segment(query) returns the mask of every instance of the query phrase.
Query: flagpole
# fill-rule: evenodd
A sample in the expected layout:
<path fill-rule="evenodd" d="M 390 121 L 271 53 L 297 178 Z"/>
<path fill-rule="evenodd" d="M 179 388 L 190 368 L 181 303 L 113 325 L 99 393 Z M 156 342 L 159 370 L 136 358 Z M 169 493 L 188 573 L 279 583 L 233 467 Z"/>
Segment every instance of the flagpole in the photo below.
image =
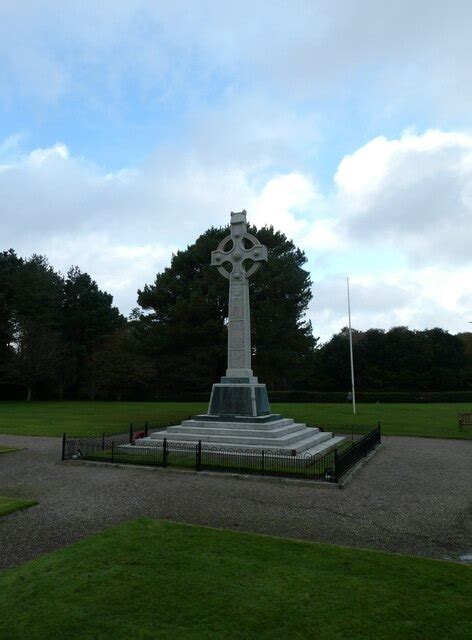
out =
<path fill-rule="evenodd" d="M 354 380 L 354 372 L 353 353 L 352 338 L 351 317 L 350 300 L 350 296 L 349 277 L 347 277 L 347 295 L 348 307 L 349 329 L 350 357 L 351 374 L 352 396 L 352 400 L 353 414 L 356 415 L 355 385 Z"/>

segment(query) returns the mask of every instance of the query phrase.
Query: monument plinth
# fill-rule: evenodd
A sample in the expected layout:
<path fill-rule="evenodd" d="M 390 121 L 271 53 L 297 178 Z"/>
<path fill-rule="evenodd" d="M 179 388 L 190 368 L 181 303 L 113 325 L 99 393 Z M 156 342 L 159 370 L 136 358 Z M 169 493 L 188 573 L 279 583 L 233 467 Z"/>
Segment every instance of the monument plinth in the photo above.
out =
<path fill-rule="evenodd" d="M 202 443 L 202 447 L 233 448 L 240 450 L 277 451 L 292 456 L 323 453 L 339 444 L 344 438 L 296 422 L 292 419 L 271 413 L 265 384 L 259 383 L 251 368 L 251 341 L 249 287 L 249 279 L 267 258 L 267 248 L 261 244 L 257 238 L 247 232 L 246 210 L 238 213 L 231 212 L 231 231 L 211 254 L 211 262 L 229 282 L 228 331 L 228 367 L 220 382 L 213 385 L 208 412 L 142 439 L 136 440 L 135 446 L 147 447 L 159 444 L 166 438 L 170 446 L 174 443 Z"/>

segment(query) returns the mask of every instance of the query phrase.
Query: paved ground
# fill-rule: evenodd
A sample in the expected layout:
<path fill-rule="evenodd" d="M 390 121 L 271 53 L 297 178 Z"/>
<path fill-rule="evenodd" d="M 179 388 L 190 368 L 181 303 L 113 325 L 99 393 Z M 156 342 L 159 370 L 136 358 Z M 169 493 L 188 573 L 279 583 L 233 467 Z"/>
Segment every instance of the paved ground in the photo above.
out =
<path fill-rule="evenodd" d="M 246 480 L 223 475 L 215 477 L 168 470 L 150 470 L 60 462 L 60 443 L 59 439 L 0 436 L 0 444 L 25 446 L 23 451 L 0 455 L 0 495 L 36 498 L 41 502 L 38 506 L 0 518 L 0 568 L 16 565 L 117 523 L 145 515 L 211 526 L 433 557 L 458 559 L 460 555 L 472 552 L 472 441 L 390 437 L 383 439 L 384 446 L 344 490 L 257 479 Z"/>

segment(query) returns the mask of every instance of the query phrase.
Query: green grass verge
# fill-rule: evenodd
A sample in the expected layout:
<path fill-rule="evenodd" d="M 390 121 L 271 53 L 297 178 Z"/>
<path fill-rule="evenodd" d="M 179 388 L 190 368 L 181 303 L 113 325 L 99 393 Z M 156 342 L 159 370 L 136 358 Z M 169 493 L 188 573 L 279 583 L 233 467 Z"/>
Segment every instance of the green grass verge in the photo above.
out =
<path fill-rule="evenodd" d="M 11 498 L 0 496 L 0 516 L 7 515 L 15 511 L 25 509 L 33 506 L 37 504 L 38 501 L 21 499 Z"/>
<path fill-rule="evenodd" d="M 98 435 L 104 432 L 123 432 L 130 423 L 143 425 L 146 420 L 152 423 L 166 424 L 172 421 L 178 422 L 186 417 L 207 411 L 207 405 L 202 403 L 89 402 L 0 402 L 0 433 L 21 435 L 60 436 L 64 431 L 71 435 Z M 382 423 L 382 432 L 387 435 L 407 435 L 462 438 L 472 438 L 472 428 L 463 431 L 459 430 L 457 416 L 459 412 L 472 411 L 470 404 L 453 403 L 409 404 L 359 404 L 356 417 L 352 415 L 352 410 L 348 404 L 293 404 L 272 404 L 272 411 L 303 422 L 326 424 L 363 424 L 374 425 L 379 419 Z"/>
<path fill-rule="evenodd" d="M 20 450 L 20 448 L 16 447 L 4 446 L 0 445 L 0 454 L 13 452 L 16 451 Z"/>
<path fill-rule="evenodd" d="M 383 434 L 388 435 L 440 437 L 444 438 L 472 438 L 472 428 L 460 432 L 458 422 L 458 413 L 472 411 L 472 405 L 464 403 L 437 403 L 423 404 L 417 403 L 363 404 L 357 405 L 357 415 L 353 416 L 351 407 L 347 404 L 301 404 L 294 403 L 273 405 L 273 410 L 287 415 L 301 421 L 314 423 L 319 422 L 323 424 L 370 424 L 374 425 L 381 420 Z"/>
<path fill-rule="evenodd" d="M 104 431 L 108 433 L 119 433 L 125 431 L 131 423 L 142 426 L 146 420 L 153 424 L 167 424 L 172 421 L 179 421 L 207 409 L 207 405 L 196 403 L 161 403 L 125 402 L 0 402 L 0 433 L 9 434 L 47 436 L 61 436 L 63 432 L 73 435 L 98 435 Z"/>
<path fill-rule="evenodd" d="M 469 638 L 472 609 L 472 574 L 470 568 L 451 563 L 344 548 L 144 519 L 140 519 L 107 531 L 8 571 L 0 576 L 0 637 L 11 640 L 38 639 L 171 639 L 299 639 L 341 640 L 350 639 L 420 639 L 446 638 L 453 640 Z"/>

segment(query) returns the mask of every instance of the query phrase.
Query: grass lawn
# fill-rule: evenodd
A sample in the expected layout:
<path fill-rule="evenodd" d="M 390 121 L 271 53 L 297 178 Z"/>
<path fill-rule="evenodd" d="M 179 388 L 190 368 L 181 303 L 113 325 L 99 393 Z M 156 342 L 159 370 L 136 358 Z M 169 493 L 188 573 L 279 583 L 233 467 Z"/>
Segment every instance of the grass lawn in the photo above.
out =
<path fill-rule="evenodd" d="M 472 608 L 472 573 L 470 567 L 444 562 L 351 549 L 144 519 L 140 519 L 107 531 L 8 571 L 0 576 L 0 637 L 11 640 L 40 639 L 180 639 L 312 639 L 443 639 L 454 640 L 469 637 Z"/>
<path fill-rule="evenodd" d="M 351 407 L 347 404 L 294 404 L 273 404 L 273 410 L 304 422 L 328 424 L 376 424 L 380 419 L 382 426 L 382 433 L 389 435 L 446 437 L 459 438 L 472 438 L 472 428 L 465 429 L 461 432 L 458 425 L 458 413 L 472 411 L 472 405 L 464 403 L 385 403 L 361 404 L 357 405 L 357 415 L 353 416 Z"/>
<path fill-rule="evenodd" d="M 8 453 L 20 450 L 20 448 L 16 447 L 4 446 L 0 445 L 0 454 L 4 453 Z"/>
<path fill-rule="evenodd" d="M 6 515 L 18 510 L 25 509 L 33 506 L 37 504 L 38 501 L 13 498 L 9 498 L 0 496 L 0 516 Z"/>
<path fill-rule="evenodd" d="M 123 432 L 131 422 L 142 426 L 146 420 L 153 424 L 167 424 L 207 410 L 207 405 L 203 403 L 88 402 L 0 402 L 0 433 L 21 435 L 60 436 L 64 431 L 71 435 L 97 435 L 103 432 Z M 462 438 L 472 438 L 472 428 L 459 432 L 457 413 L 472 410 L 471 404 L 450 403 L 412 404 L 359 404 L 356 417 L 352 415 L 352 410 L 348 404 L 279 404 L 275 403 L 271 405 L 272 411 L 303 422 L 326 424 L 366 424 L 373 425 L 381 419 L 383 433 L 393 435 L 409 435 Z"/>
<path fill-rule="evenodd" d="M 0 433 L 8 434 L 50 436 L 61 436 L 63 432 L 73 435 L 97 435 L 102 433 L 125 432 L 131 423 L 142 427 L 146 420 L 151 424 L 168 424 L 173 421 L 178 422 L 189 416 L 206 410 L 207 406 L 200 403 L 161 403 L 127 402 L 0 402 Z"/>

